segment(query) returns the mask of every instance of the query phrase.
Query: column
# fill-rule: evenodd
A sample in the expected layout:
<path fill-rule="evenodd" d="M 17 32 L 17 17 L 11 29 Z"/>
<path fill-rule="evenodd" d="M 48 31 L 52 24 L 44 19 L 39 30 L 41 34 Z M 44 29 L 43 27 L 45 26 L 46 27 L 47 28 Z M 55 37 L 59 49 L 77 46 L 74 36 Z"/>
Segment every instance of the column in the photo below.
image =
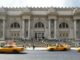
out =
<path fill-rule="evenodd" d="M 56 39 L 56 20 L 54 20 L 54 39 Z"/>
<path fill-rule="evenodd" d="M 24 32 L 25 28 L 25 20 L 23 20 L 22 23 L 22 37 L 24 40 L 25 36 L 24 38 L 25 34 L 24 36 L 25 30 Z"/>
<path fill-rule="evenodd" d="M 30 37 L 30 19 L 28 19 L 28 40 Z"/>
<path fill-rule="evenodd" d="M 76 39 L 76 20 L 74 20 L 74 37 L 72 38 Z"/>
<path fill-rule="evenodd" d="M 3 20 L 3 40 L 5 40 L 5 20 Z"/>
<path fill-rule="evenodd" d="M 49 36 L 48 37 L 50 40 L 51 36 L 51 27 L 50 24 L 51 26 L 50 20 L 49 18 Z"/>

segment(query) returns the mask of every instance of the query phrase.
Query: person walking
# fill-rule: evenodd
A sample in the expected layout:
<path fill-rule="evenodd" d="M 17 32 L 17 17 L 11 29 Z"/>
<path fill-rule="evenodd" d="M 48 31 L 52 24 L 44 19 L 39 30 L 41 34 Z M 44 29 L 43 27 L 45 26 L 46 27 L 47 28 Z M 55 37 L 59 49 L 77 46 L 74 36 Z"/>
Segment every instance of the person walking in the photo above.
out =
<path fill-rule="evenodd" d="M 35 45 L 33 45 L 33 51 L 35 49 Z"/>

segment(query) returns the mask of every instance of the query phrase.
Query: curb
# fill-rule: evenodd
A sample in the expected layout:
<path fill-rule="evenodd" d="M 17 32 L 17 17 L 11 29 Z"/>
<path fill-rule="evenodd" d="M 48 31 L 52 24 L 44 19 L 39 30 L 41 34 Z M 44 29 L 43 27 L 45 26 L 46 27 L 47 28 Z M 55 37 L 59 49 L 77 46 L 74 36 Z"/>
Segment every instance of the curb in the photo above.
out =
<path fill-rule="evenodd" d="M 26 48 L 27 50 L 47 50 L 47 48 L 46 47 L 42 48 L 41 47 L 37 47 L 34 49 L 32 47 L 30 48 Z M 77 48 L 71 48 L 71 50 L 77 50 Z"/>

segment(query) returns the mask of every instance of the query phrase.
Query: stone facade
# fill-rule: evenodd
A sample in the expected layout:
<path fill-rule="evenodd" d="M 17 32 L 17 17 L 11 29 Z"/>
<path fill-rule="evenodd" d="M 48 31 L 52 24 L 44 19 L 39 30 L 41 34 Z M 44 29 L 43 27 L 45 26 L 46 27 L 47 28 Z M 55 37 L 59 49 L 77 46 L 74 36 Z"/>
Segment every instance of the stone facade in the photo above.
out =
<path fill-rule="evenodd" d="M 38 40 L 47 39 L 77 39 L 75 40 L 80 39 L 80 8 L 31 8 L 25 7 L 27 8 L 0 8 L 0 40 L 12 39 L 16 38 L 14 39 L 20 39 L 18 38 L 25 39 L 29 39 L 27 40 L 32 39 Z"/>

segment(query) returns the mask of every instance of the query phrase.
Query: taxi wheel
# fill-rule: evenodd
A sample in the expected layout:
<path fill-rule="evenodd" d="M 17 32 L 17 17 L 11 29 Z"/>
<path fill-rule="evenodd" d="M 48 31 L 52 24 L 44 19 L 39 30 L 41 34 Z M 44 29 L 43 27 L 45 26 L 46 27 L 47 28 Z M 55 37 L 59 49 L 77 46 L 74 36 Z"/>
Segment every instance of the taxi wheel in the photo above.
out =
<path fill-rule="evenodd" d="M 13 50 L 13 53 L 19 53 L 17 50 Z"/>
<path fill-rule="evenodd" d="M 77 51 L 80 52 L 80 50 Z"/>
<path fill-rule="evenodd" d="M 66 47 L 65 49 L 64 47 L 64 51 L 67 51 Z"/>
<path fill-rule="evenodd" d="M 54 49 L 52 48 L 50 49 L 48 50 L 50 51 L 54 51 Z"/>

